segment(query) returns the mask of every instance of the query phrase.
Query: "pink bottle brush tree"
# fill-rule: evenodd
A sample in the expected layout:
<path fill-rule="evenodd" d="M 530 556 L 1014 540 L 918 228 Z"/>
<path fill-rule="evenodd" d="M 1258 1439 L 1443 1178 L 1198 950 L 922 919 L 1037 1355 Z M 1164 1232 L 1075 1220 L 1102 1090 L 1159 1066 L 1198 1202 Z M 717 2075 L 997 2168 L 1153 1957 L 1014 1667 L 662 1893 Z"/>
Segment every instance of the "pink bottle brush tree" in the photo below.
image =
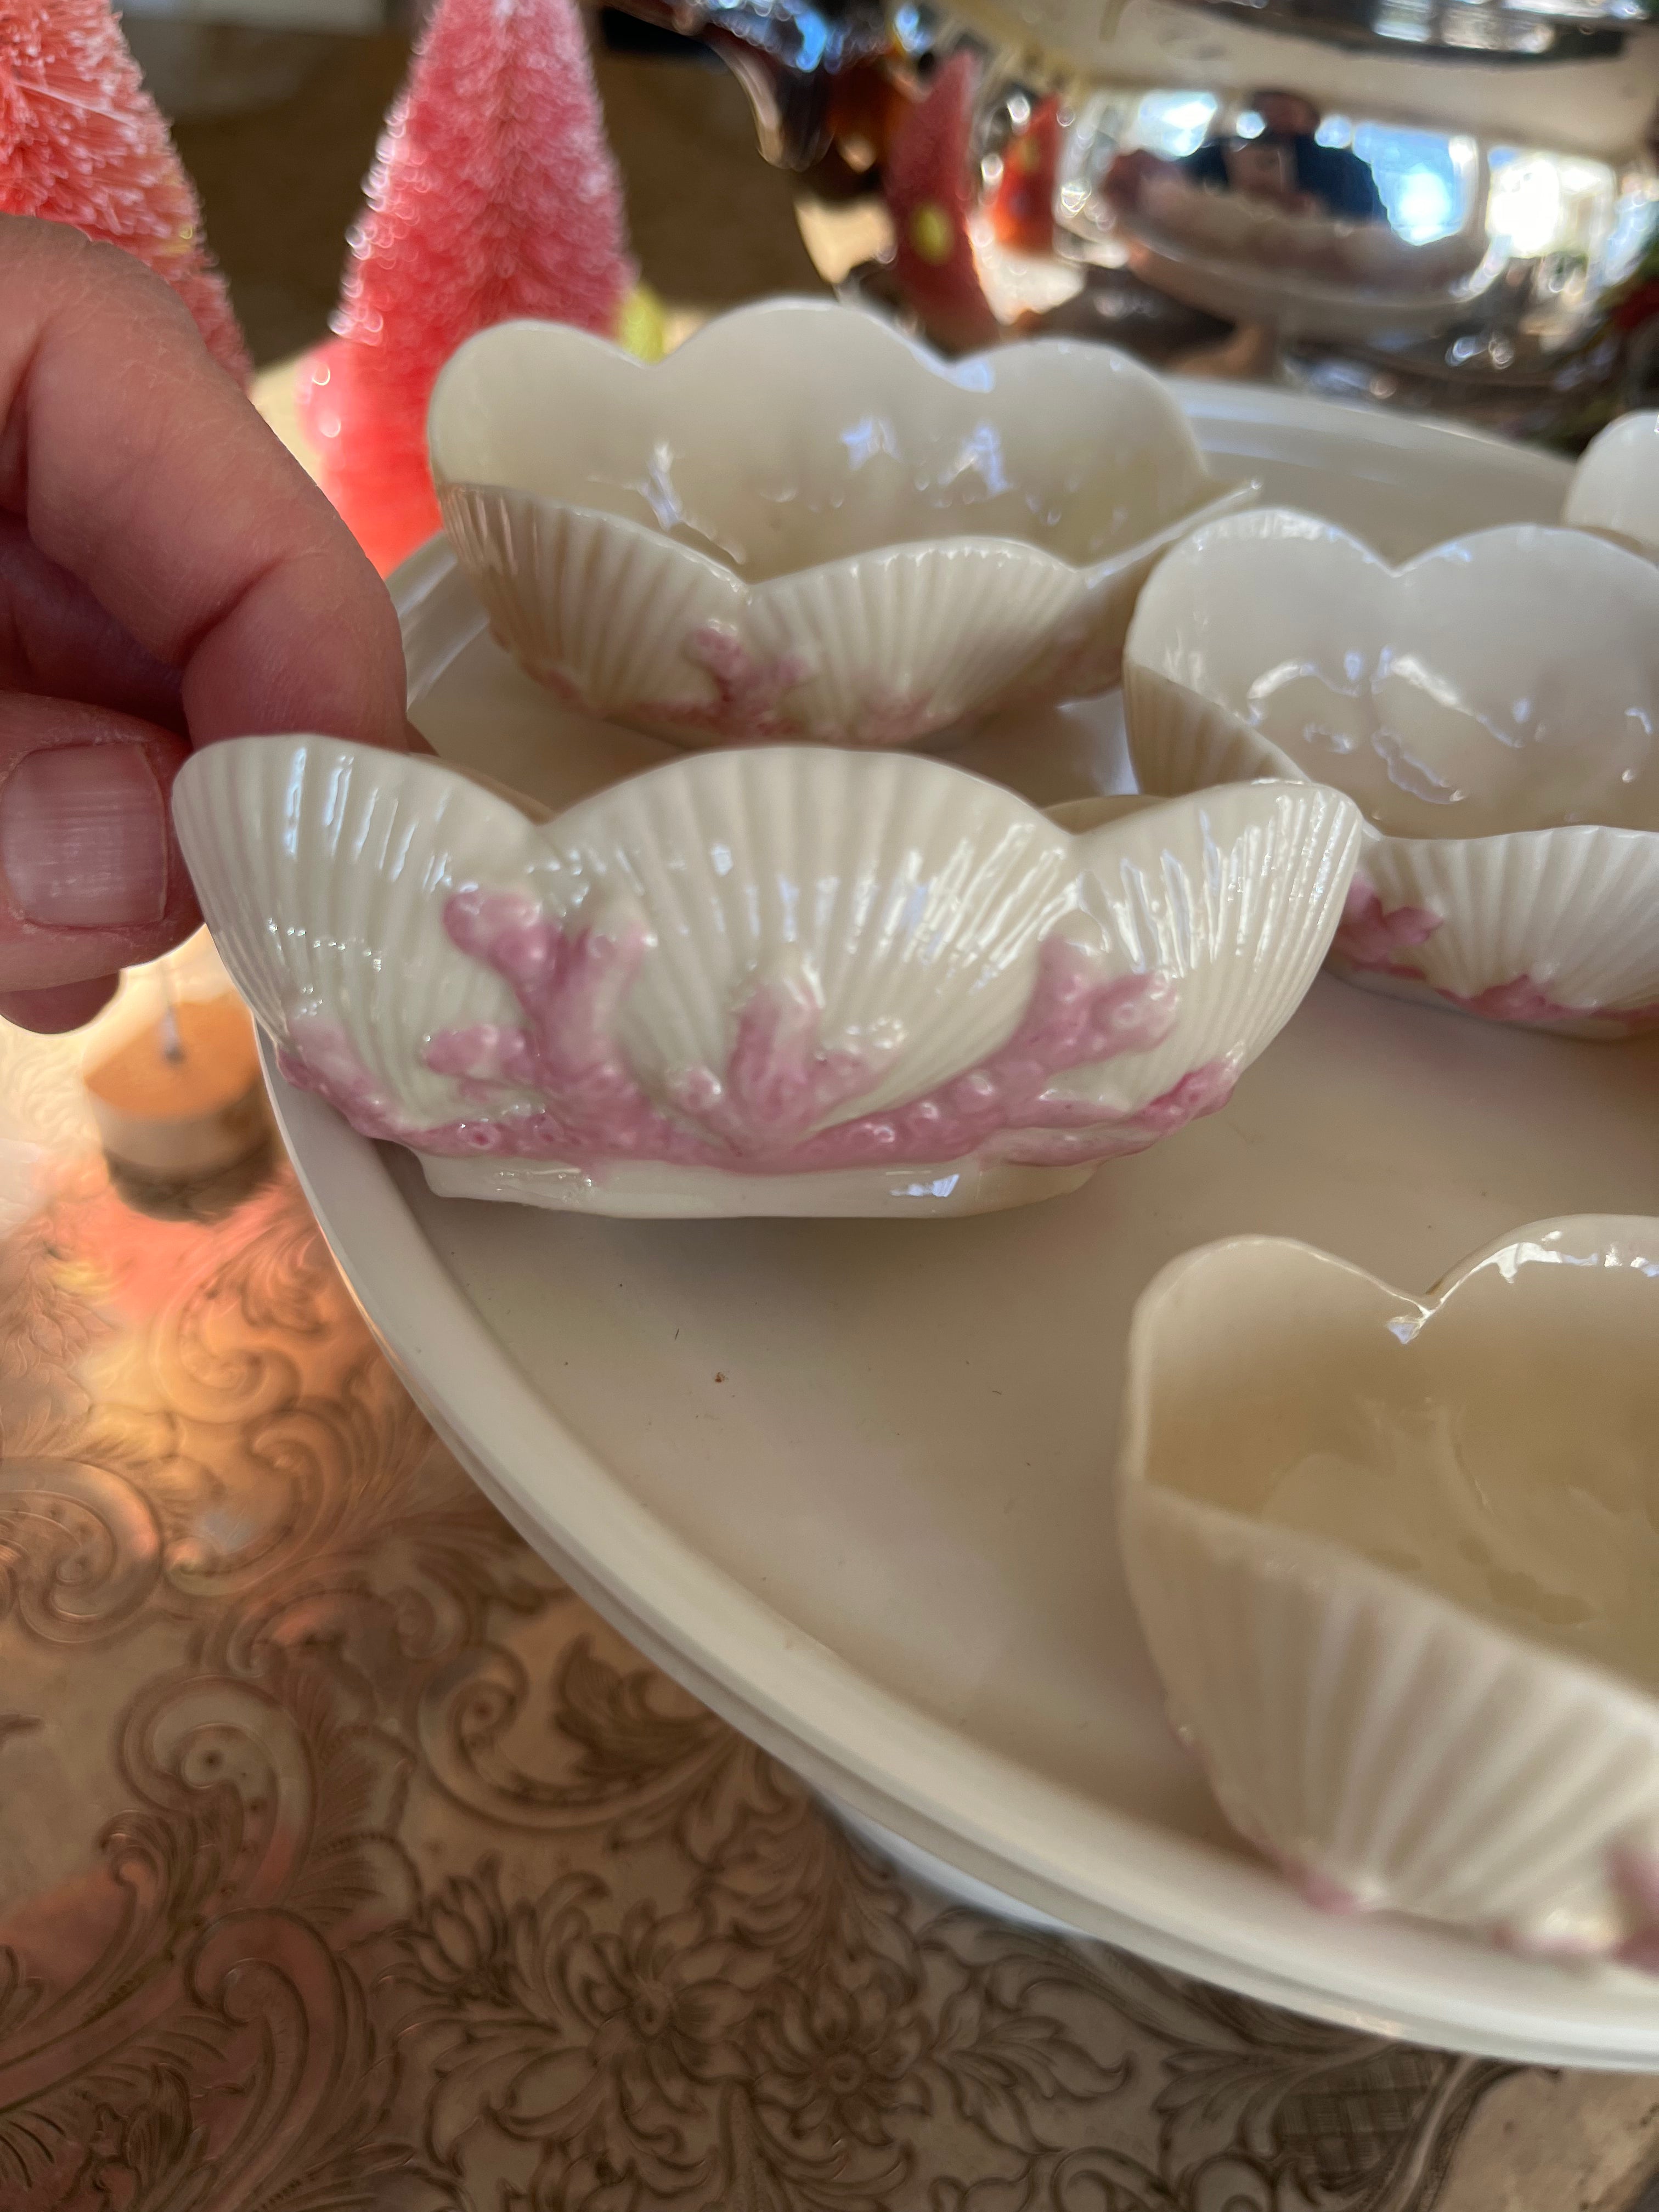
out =
<path fill-rule="evenodd" d="M 141 76 L 106 0 L 0 0 L 0 212 L 59 222 L 134 253 L 179 294 L 216 359 L 241 383 L 250 377 L 248 358 L 223 283 L 204 248 L 199 203 L 173 149 L 166 124 L 143 86 Z"/>
<path fill-rule="evenodd" d="M 324 483 L 383 574 L 440 526 L 426 456 L 425 410 L 437 373 L 459 345 L 479 330 L 514 318 L 553 319 L 613 336 L 636 274 L 628 254 L 621 185 L 607 142 L 583 29 L 574 0 L 439 0 L 386 129 L 367 189 L 368 210 L 354 234 L 333 341 L 313 358 L 301 396 L 307 428 L 323 458 Z"/>

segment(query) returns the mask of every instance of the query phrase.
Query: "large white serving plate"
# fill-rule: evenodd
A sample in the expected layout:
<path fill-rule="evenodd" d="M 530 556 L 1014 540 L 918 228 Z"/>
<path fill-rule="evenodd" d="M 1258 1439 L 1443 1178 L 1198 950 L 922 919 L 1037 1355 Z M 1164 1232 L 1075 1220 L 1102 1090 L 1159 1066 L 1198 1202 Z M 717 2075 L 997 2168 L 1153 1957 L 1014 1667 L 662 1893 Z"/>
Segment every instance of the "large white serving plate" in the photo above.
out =
<path fill-rule="evenodd" d="M 623 1223 L 434 1199 L 409 1156 L 362 1140 L 316 1099 L 271 1084 L 283 1133 L 329 1241 L 379 1334 L 436 1423 L 520 1528 L 651 1657 L 847 1806 L 969 1883 L 1167 1963 L 1281 2003 L 1379 2031 L 1534 2061 L 1659 2067 L 1659 1984 L 1613 1968 L 1581 1973 L 1503 1955 L 1422 1925 L 1322 1917 L 1235 1841 L 1163 1721 L 1158 1687 L 1127 1603 L 1113 1534 L 1111 1473 L 1124 1333 L 1133 1298 L 1158 1267 L 1191 1244 L 1245 1230 L 1300 1236 L 1415 1289 L 1505 1228 L 1573 1211 L 1659 1212 L 1659 1043 L 1580 1044 L 1424 1012 L 1325 979 L 1222 1114 L 1102 1173 L 1081 1194 L 1015 1213 L 944 1222 Z M 1325 511 L 1397 558 L 1455 529 L 1557 512 L 1565 470 L 1459 432 L 1261 391 L 1193 386 L 1186 396 L 1203 441 L 1218 460 L 1253 462 L 1272 494 Z M 416 715 L 438 749 L 558 801 L 660 757 L 653 742 L 571 717 L 498 653 L 441 544 L 399 576 Z M 1048 800 L 1123 780 L 1121 733 L 1111 703 L 978 737 L 957 756 Z"/>

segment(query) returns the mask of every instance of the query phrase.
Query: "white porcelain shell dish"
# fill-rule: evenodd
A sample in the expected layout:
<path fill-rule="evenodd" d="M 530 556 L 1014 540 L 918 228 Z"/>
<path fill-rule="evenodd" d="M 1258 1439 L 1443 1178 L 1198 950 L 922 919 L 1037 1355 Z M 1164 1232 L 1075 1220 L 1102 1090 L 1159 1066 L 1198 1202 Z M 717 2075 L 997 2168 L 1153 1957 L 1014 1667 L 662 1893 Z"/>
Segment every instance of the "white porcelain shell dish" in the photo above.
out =
<path fill-rule="evenodd" d="M 501 641 L 530 672 L 572 702 L 688 746 L 774 739 L 883 746 L 915 742 L 1010 702 L 1084 696 L 1115 684 L 1135 593 L 1160 553 L 1199 519 L 1250 501 L 1256 488 L 1211 477 L 1182 410 L 1152 373 L 1101 345 L 1039 341 L 949 364 L 863 310 L 787 299 L 745 307 L 713 321 L 661 363 L 647 366 L 587 333 L 561 325 L 519 322 L 488 330 L 463 346 L 440 376 L 429 412 L 430 457 L 448 534 Z"/>
<path fill-rule="evenodd" d="M 1225 1103 L 1237 1074 L 1287 1020 L 1316 972 L 1341 908 L 1358 835 L 1352 803 L 1310 784 L 1235 789 L 1170 805 L 1099 802 L 1109 820 L 1077 836 L 1000 787 L 930 759 L 795 746 L 685 756 L 538 823 L 502 796 L 430 761 L 306 737 L 216 744 L 186 764 L 174 797 L 179 834 L 219 951 L 293 1079 L 323 1094 L 362 1133 L 409 1146 L 438 1193 L 635 1216 L 982 1212 L 1077 1188 L 1103 1158 L 1139 1150 Z"/>
<path fill-rule="evenodd" d="M 1626 414 L 1607 427 L 1589 445 L 1576 465 L 1564 507 L 1563 520 L 1571 526 L 1602 533 L 1650 557 L 1659 557 L 1659 410 Z"/>
<path fill-rule="evenodd" d="M 1516 524 L 1446 543 L 1395 569 L 1335 526 L 1287 509 L 1267 509 L 1209 525 L 1171 552 L 1142 593 L 1125 648 L 1124 692 L 1131 751 L 1142 789 L 1170 794 L 1249 778 L 1310 776 L 1347 791 L 1365 813 L 1363 848 L 1331 963 L 1352 981 L 1461 1012 L 1594 1037 L 1613 1038 L 1659 1022 L 1659 565 L 1580 531 Z"/>
<path fill-rule="evenodd" d="M 1450 1923 L 1528 1953 L 1659 1966 L 1659 1219 L 1594 1216 L 1542 1224 L 1510 1233 L 1419 1300 L 1304 1243 L 1241 1237 L 1189 1253 L 1166 1267 L 1141 1297 L 1132 1328 L 1119 1475 L 1120 1524 L 1130 1588 L 1178 1729 L 1202 1760 L 1224 1811 L 1317 1903 L 1339 1911 L 1390 1910 Z"/>

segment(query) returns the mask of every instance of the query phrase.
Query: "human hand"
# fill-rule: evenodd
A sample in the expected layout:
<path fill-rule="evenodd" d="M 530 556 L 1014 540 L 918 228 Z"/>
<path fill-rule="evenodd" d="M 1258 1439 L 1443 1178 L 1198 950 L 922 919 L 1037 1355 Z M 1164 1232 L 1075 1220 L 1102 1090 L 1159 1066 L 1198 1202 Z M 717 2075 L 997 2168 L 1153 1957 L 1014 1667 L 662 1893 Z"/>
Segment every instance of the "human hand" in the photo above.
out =
<path fill-rule="evenodd" d="M 325 497 L 210 356 L 172 292 L 131 257 L 58 225 L 0 216 L 0 1016 L 39 1030 L 76 1027 L 108 1000 L 120 968 L 156 957 L 190 933 L 200 918 L 170 822 L 170 786 L 190 749 L 227 736 L 307 731 L 395 747 L 409 742 L 398 625 L 384 587 Z"/>

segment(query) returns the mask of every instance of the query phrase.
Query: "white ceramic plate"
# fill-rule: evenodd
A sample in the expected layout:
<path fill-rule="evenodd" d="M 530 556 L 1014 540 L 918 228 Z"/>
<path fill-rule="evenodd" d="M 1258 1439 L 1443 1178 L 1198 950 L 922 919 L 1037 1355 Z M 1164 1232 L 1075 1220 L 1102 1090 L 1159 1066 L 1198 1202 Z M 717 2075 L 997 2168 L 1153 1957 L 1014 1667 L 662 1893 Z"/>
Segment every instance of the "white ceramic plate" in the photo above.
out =
<path fill-rule="evenodd" d="M 1085 1193 L 1016 1213 L 963 1221 L 623 1223 L 434 1199 L 412 1158 L 358 1139 L 320 1102 L 272 1084 L 283 1129 L 327 1236 L 376 1328 L 440 1427 L 521 1529 L 649 1656 L 841 1802 L 967 1881 L 1164 1962 L 1279 2002 L 1383 2033 L 1534 2061 L 1659 2067 L 1659 1984 L 1614 1968 L 1580 1973 L 1522 1960 L 1407 1922 L 1323 1917 L 1237 1844 L 1167 1727 L 1113 1548 L 1111 1473 L 1124 1332 L 1134 1296 L 1166 1259 L 1199 1242 L 1249 1230 L 1304 1237 L 1405 1285 L 1427 1287 L 1461 1257 L 1516 1224 L 1575 1212 L 1659 1212 L 1659 1042 L 1591 1046 L 1447 1018 L 1323 981 L 1222 1114 L 1102 1173 Z M 1261 391 L 1192 386 L 1183 394 L 1210 453 L 1267 476 L 1269 495 L 1326 512 L 1397 559 L 1457 530 L 1558 513 L 1566 471 L 1456 431 Z M 556 802 L 659 756 L 653 741 L 569 717 L 492 647 L 443 548 L 432 547 L 399 576 L 418 718 L 439 748 Z M 1111 704 L 1053 714 L 1017 735 L 984 732 L 961 754 L 1046 800 L 1122 782 L 1121 734 Z"/>

